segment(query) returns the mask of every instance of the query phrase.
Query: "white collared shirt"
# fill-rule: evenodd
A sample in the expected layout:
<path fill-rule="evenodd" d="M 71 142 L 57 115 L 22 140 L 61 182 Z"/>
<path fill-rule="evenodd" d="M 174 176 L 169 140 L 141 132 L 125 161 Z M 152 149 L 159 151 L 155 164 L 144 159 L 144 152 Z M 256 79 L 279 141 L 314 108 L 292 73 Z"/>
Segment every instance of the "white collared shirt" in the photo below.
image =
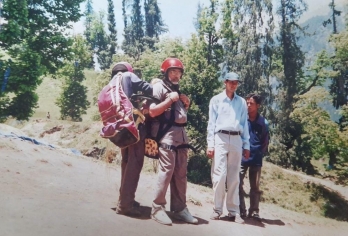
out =
<path fill-rule="evenodd" d="M 232 100 L 226 94 L 226 90 L 215 96 L 210 100 L 209 109 L 209 118 L 207 130 L 207 140 L 208 148 L 214 147 L 214 134 L 220 130 L 237 131 L 241 132 L 241 136 L 243 144 L 243 149 L 247 149 L 250 150 L 249 135 L 248 124 L 247 122 L 248 116 L 246 100 L 239 96 L 235 92 Z"/>

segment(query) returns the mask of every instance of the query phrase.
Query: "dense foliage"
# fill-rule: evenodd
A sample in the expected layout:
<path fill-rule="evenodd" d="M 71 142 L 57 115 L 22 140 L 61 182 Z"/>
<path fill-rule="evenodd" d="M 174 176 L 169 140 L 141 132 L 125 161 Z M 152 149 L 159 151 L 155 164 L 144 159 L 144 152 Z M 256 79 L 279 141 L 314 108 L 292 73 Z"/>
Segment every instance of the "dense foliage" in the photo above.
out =
<path fill-rule="evenodd" d="M 41 76 L 49 73 L 53 74 L 63 65 L 62 60 L 71 57 L 71 49 L 72 41 L 67 35 L 67 30 L 71 27 L 71 23 L 76 22 L 80 19 L 81 15 L 80 10 L 80 4 L 84 0 L 60 0 L 54 1 L 38 0 L 34 1 L 18 0 L 7 0 L 3 2 L 2 17 L 8 22 L 2 26 L 0 33 L 0 46 L 3 53 L 0 59 L 0 70 L 2 76 L 7 68 L 10 68 L 11 72 L 6 86 L 1 93 L 0 98 L 0 119 L 12 116 L 18 119 L 25 120 L 32 115 L 37 104 L 38 98 L 35 90 L 42 80 Z M 5 82 L 1 80 L 1 84 Z"/>

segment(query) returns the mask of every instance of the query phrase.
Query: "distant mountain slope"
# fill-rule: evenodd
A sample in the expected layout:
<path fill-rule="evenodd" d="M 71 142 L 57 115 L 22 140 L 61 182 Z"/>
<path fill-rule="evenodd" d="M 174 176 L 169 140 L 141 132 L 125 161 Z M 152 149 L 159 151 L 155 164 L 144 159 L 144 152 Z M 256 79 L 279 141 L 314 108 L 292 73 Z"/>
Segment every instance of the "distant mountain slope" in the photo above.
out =
<path fill-rule="evenodd" d="M 301 36 L 299 42 L 301 46 L 303 51 L 306 52 L 306 58 L 314 61 L 314 56 L 319 52 L 323 50 L 332 51 L 333 49 L 329 42 L 329 38 L 333 31 L 333 27 L 331 23 L 325 27 L 323 25 L 324 21 L 331 17 L 328 15 L 324 16 L 315 16 L 309 19 L 300 25 L 303 27 L 308 27 L 306 31 L 310 36 Z M 344 19 L 342 15 L 337 18 L 337 29 L 339 33 L 343 30 L 345 26 L 344 23 Z"/>

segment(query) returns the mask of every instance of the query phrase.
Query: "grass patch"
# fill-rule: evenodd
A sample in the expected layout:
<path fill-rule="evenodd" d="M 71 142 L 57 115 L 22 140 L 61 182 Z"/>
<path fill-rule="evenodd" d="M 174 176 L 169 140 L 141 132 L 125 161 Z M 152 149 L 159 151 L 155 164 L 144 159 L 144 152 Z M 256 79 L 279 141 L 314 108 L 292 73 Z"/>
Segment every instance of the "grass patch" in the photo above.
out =
<path fill-rule="evenodd" d="M 336 192 L 321 185 L 307 181 L 303 181 L 300 177 L 283 172 L 281 168 L 266 162 L 262 168 L 261 183 L 261 189 L 263 193 L 261 200 L 263 202 L 275 204 L 289 210 L 317 216 L 323 216 L 334 219 L 344 221 L 348 221 L 348 203 L 343 196 L 340 195 Z M 245 186 L 244 188 L 247 192 L 249 188 Z"/>

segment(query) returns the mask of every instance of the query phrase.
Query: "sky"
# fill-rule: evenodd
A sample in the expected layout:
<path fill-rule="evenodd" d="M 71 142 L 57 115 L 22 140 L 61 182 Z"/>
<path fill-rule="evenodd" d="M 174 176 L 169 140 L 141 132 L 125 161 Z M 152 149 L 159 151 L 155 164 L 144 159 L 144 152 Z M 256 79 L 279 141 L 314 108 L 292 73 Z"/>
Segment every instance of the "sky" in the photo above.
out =
<path fill-rule="evenodd" d="M 161 11 L 163 21 L 167 26 L 169 31 L 166 35 L 170 37 L 180 37 L 184 39 L 190 38 L 190 35 L 195 32 L 193 22 L 196 15 L 198 3 L 205 6 L 209 6 L 210 0 L 158 0 L 159 7 Z M 306 0 L 308 7 L 308 11 L 303 16 L 301 21 L 307 20 L 309 17 L 319 13 L 326 15 L 329 10 L 328 5 L 332 0 Z M 122 7 L 122 0 L 114 0 L 116 22 L 119 41 L 122 37 L 123 30 Z M 107 11 L 107 0 L 93 0 L 93 8 L 95 12 L 102 10 Z M 84 30 L 83 22 L 75 23 L 73 33 L 82 33 Z M 348 0 L 334 0 L 338 4 L 343 3 Z M 274 8 L 276 8 L 280 0 L 274 0 Z M 85 11 L 85 2 L 81 6 L 82 11 Z"/>
<path fill-rule="evenodd" d="M 197 8 L 199 1 L 203 6 L 208 6 L 210 0 L 158 0 L 158 4 L 161 11 L 163 21 L 167 26 L 169 31 L 167 34 L 168 36 L 173 37 L 189 38 L 190 34 L 195 32 L 193 21 L 196 15 Z M 122 38 L 123 29 L 122 6 L 122 0 L 114 0 L 115 12 L 116 20 L 116 24 L 118 32 L 118 38 Z M 107 12 L 107 0 L 93 0 L 93 8 L 96 13 L 100 10 Z M 82 22 L 74 24 L 74 33 L 81 33 L 84 31 Z M 83 2 L 81 9 L 84 11 L 85 9 L 85 5 Z"/>

